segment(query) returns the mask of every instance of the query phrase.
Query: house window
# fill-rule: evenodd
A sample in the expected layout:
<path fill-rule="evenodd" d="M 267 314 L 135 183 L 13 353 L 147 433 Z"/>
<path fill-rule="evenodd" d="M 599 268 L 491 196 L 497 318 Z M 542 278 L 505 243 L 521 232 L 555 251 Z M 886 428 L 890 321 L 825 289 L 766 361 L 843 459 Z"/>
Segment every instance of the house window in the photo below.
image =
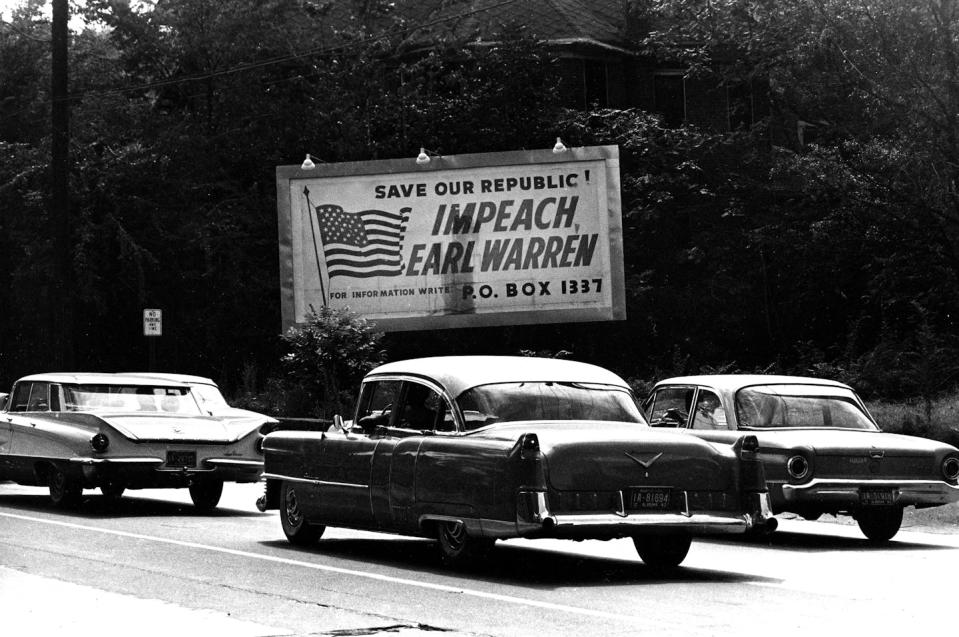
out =
<path fill-rule="evenodd" d="M 584 60 L 583 80 L 584 82 L 584 95 L 586 108 L 590 108 L 594 106 L 603 107 L 608 107 L 608 81 L 607 70 L 605 62 L 592 60 Z"/>
<path fill-rule="evenodd" d="M 729 126 L 730 130 L 735 130 L 741 128 L 748 128 L 754 124 L 756 120 L 754 96 L 751 86 L 747 83 L 741 83 L 727 89 L 729 113 Z"/>
<path fill-rule="evenodd" d="M 664 124 L 668 127 L 679 127 L 686 121 L 686 105 L 685 84 L 682 72 L 657 73 L 654 77 L 654 110 L 663 117 Z"/>

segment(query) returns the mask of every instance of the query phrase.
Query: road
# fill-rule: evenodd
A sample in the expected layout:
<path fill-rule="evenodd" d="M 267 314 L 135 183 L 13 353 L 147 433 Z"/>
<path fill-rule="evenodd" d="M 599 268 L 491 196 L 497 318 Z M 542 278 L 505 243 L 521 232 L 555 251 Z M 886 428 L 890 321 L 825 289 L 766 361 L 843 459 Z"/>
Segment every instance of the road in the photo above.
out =
<path fill-rule="evenodd" d="M 859 634 L 908 636 L 914 630 L 954 626 L 955 573 L 959 571 L 959 536 L 904 531 L 885 547 L 871 547 L 853 526 L 785 520 L 775 535 L 762 541 L 696 540 L 682 568 L 665 576 L 641 563 L 628 539 L 608 542 L 514 541 L 499 543 L 488 563 L 464 572 L 441 568 L 430 541 L 330 528 L 316 547 L 300 549 L 285 542 L 276 512 L 260 513 L 253 506 L 261 485 L 227 485 L 219 509 L 211 515 L 194 514 L 185 490 L 133 491 L 114 504 L 92 491 L 80 511 L 66 514 L 50 507 L 44 490 L 0 483 L 0 631 L 4 636 L 57 634 L 111 636 L 228 635 L 238 637 L 329 635 L 536 635 L 678 635 Z"/>

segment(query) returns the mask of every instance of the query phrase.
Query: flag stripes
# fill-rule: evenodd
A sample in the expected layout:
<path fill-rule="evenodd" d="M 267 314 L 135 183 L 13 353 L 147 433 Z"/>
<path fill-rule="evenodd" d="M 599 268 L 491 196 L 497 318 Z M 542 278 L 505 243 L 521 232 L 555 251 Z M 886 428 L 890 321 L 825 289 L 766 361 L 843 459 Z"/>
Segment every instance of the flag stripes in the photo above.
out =
<path fill-rule="evenodd" d="M 362 278 L 397 275 L 403 273 L 402 241 L 409 218 L 410 208 L 404 208 L 400 214 L 377 210 L 368 210 L 350 214 L 337 205 L 324 204 L 315 209 L 329 277 L 340 276 Z"/>

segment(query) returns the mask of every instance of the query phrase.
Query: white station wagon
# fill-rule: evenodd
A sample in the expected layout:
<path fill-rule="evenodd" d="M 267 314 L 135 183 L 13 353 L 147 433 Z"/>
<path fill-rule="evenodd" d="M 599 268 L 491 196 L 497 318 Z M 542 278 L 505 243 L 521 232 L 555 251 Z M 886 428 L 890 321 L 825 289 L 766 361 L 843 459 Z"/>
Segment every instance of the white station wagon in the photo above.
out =
<path fill-rule="evenodd" d="M 217 506 L 225 482 L 258 482 L 263 469 L 262 438 L 277 424 L 274 419 L 246 411 L 242 416 L 214 415 L 204 407 L 191 384 L 171 376 L 165 378 L 139 374 L 49 373 L 26 376 L 15 383 L 0 414 L 0 479 L 30 486 L 48 486 L 52 503 L 65 508 L 80 504 L 83 490 L 99 488 L 106 497 L 119 498 L 126 489 L 188 487 L 194 504 L 199 510 L 211 510 Z"/>

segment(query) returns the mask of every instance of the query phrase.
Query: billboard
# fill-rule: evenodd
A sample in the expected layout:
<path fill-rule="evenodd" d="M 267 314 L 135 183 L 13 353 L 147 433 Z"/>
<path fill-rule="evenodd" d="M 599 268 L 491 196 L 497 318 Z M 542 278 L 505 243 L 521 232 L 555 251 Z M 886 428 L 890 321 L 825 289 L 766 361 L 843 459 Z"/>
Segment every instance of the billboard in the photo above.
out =
<path fill-rule="evenodd" d="M 309 170 L 296 166 L 276 167 L 277 183 L 283 329 L 304 321 L 311 307 L 345 307 L 376 323 L 378 329 L 390 331 L 625 319 L 618 147 L 612 146 L 571 148 L 557 154 L 549 149 L 435 157 L 421 165 L 415 158 L 317 165 Z"/>

